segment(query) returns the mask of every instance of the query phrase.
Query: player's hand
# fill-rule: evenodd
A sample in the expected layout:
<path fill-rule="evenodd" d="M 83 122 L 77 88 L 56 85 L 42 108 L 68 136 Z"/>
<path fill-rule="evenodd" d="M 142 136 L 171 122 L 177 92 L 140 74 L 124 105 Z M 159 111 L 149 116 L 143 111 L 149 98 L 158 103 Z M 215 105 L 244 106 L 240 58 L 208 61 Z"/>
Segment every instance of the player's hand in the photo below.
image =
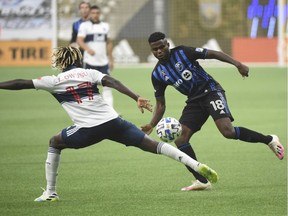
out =
<path fill-rule="evenodd" d="M 148 111 L 152 112 L 152 103 L 151 105 L 150 100 L 144 99 L 146 98 L 138 97 L 137 101 L 137 105 L 141 112 L 142 113 L 144 113 L 144 109 L 148 110 Z"/>
<path fill-rule="evenodd" d="M 150 124 L 146 124 L 148 125 L 141 126 L 141 130 L 148 135 L 152 133 L 151 132 L 153 131 L 153 126 Z"/>
<path fill-rule="evenodd" d="M 92 49 L 87 50 L 88 53 L 93 56 L 95 53 Z"/>
<path fill-rule="evenodd" d="M 241 63 L 240 64 L 237 68 L 239 72 L 242 76 L 244 78 L 250 76 L 248 75 L 249 71 L 249 67 Z"/>

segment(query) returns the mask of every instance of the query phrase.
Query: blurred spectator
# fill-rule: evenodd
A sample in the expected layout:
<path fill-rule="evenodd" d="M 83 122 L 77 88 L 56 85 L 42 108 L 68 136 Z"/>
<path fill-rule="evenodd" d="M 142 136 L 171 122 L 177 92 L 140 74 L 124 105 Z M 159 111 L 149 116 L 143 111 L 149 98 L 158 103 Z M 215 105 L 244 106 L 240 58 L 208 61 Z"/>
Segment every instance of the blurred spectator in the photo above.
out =
<path fill-rule="evenodd" d="M 87 21 L 89 19 L 90 9 L 91 6 L 89 2 L 82 1 L 79 5 L 79 10 L 80 16 L 81 18 L 73 23 L 72 28 L 72 34 L 70 42 L 70 46 L 78 47 L 78 44 L 76 42 L 78 31 L 81 23 Z M 81 47 L 80 49 L 83 55 L 84 50 Z"/>
<path fill-rule="evenodd" d="M 79 28 L 77 39 L 77 42 L 82 49 L 84 50 L 84 54 L 83 58 L 84 68 L 89 69 L 95 69 L 105 74 L 110 75 L 110 71 L 113 70 L 113 61 L 112 52 L 113 46 L 112 41 L 109 37 L 109 32 L 110 28 L 109 24 L 100 20 L 101 12 L 100 8 L 97 6 L 92 6 L 90 9 L 90 20 L 82 23 Z M 113 98 L 111 89 L 107 87 L 103 87 L 103 97 L 106 102 L 111 106 L 113 106 Z"/>

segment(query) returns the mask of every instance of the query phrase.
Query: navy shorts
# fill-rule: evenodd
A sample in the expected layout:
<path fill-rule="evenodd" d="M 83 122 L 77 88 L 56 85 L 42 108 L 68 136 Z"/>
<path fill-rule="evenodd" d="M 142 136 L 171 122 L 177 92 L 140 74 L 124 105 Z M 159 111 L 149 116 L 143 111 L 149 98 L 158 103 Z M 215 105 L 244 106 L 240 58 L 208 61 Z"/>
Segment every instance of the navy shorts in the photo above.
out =
<path fill-rule="evenodd" d="M 97 70 L 104 74 L 109 75 L 110 75 L 110 71 L 109 66 L 108 64 L 103 66 L 96 66 L 90 65 L 86 63 L 84 63 L 84 68 L 87 69 L 92 69 Z"/>
<path fill-rule="evenodd" d="M 83 148 L 97 143 L 105 139 L 108 139 L 120 143 L 124 144 L 127 146 L 139 146 L 144 138 L 145 134 L 133 124 L 119 117 L 117 118 L 97 126 L 89 128 L 79 128 L 76 126 L 72 126 L 62 130 L 62 139 L 64 143 L 69 148 L 75 148 L 73 149 Z"/>
<path fill-rule="evenodd" d="M 203 97 L 190 101 L 188 97 L 187 104 L 184 109 L 182 113 L 182 115 L 179 122 L 184 125 L 191 129 L 194 132 L 199 131 L 203 125 L 207 120 L 209 116 L 212 116 L 213 120 L 215 121 L 222 118 L 228 117 L 231 121 L 235 121 L 229 109 L 224 91 L 214 91 L 216 92 L 211 92 Z"/>

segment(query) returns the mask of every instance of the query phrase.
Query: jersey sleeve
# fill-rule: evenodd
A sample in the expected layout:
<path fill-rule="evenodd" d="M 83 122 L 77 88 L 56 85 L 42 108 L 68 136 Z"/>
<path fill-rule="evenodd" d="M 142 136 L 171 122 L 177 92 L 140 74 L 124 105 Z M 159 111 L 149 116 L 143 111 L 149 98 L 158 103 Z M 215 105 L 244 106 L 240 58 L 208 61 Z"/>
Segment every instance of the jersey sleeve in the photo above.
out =
<path fill-rule="evenodd" d="M 78 31 L 77 37 L 84 37 L 85 38 L 87 34 L 86 30 L 86 26 L 85 22 L 84 22 L 80 24 Z"/>
<path fill-rule="evenodd" d="M 185 53 L 189 59 L 189 60 L 194 61 L 198 59 L 205 59 L 207 55 L 207 49 L 203 48 L 187 47 L 183 47 L 183 49 Z"/>
<path fill-rule="evenodd" d="M 156 78 L 155 77 L 152 72 L 152 82 L 154 89 L 154 93 L 155 97 L 163 97 L 165 95 L 165 91 L 167 86 L 168 85 L 160 81 Z"/>
<path fill-rule="evenodd" d="M 103 77 L 107 76 L 105 75 L 107 74 L 104 74 L 96 70 L 92 69 L 86 69 L 90 71 L 90 75 L 93 83 L 96 83 L 98 85 L 102 85 L 102 81 Z"/>
<path fill-rule="evenodd" d="M 35 87 L 35 89 L 40 90 L 45 90 L 49 92 L 53 92 L 55 84 L 55 77 L 51 76 L 44 76 L 37 79 L 34 79 L 32 80 Z"/>

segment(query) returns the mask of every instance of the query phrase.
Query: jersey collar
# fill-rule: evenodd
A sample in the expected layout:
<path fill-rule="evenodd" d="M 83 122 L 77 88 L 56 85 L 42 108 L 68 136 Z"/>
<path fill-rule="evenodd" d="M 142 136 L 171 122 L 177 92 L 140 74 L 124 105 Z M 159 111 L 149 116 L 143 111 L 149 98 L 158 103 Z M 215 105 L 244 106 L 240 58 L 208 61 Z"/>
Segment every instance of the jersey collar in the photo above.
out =
<path fill-rule="evenodd" d="M 93 24 L 99 24 L 101 21 L 100 20 L 96 22 L 95 22 L 90 19 L 90 20 L 92 23 Z"/>

